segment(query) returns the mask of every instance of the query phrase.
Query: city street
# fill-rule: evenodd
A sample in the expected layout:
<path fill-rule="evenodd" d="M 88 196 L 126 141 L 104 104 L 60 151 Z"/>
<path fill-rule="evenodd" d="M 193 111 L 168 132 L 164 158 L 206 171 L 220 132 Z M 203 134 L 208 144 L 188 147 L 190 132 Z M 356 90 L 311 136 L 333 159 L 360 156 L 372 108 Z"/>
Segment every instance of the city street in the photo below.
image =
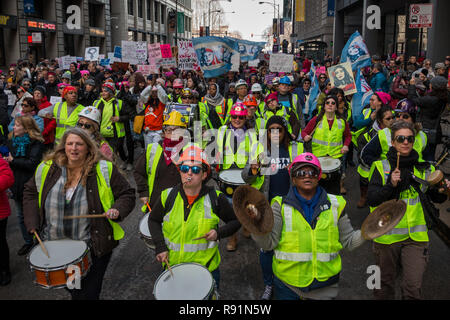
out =
<path fill-rule="evenodd" d="M 104 279 L 101 298 L 107 300 L 154 300 L 153 289 L 156 280 L 161 272 L 161 267 L 155 260 L 153 252 L 145 245 L 138 232 L 138 224 L 142 216 L 137 205 L 134 210 L 122 225 L 126 233 L 125 238 L 114 251 L 113 256 Z M 247 239 L 240 235 L 237 252 L 226 252 L 226 240 L 220 243 L 222 261 L 220 267 L 221 276 L 220 289 L 220 299 L 231 300 L 258 300 L 263 290 L 263 285 L 261 271 L 259 264 L 258 249 L 253 240 Z M 12 280 L 11 284 L 5 287 L 0 287 L 0 299 L 23 300 L 67 300 L 71 297 L 65 289 L 56 289 L 50 290 L 42 289 L 33 284 L 30 269 L 26 257 L 21 257 L 16 254 L 23 242 L 14 212 L 9 219 L 7 236 L 10 249 Z M 353 252 L 342 252 L 343 269 L 341 273 L 339 300 L 372 300 L 372 292 L 366 288 L 366 282 L 369 276 L 366 269 L 375 262 L 371 247 L 371 243 L 367 242 Z M 449 250 L 444 244 L 434 233 L 430 231 L 430 258 L 427 270 L 424 275 L 423 284 L 423 297 L 428 300 L 450 299 L 450 259 Z M 354 228 L 359 229 L 369 209 L 357 209 L 356 204 L 359 198 L 359 187 L 355 168 L 350 168 L 345 185 L 348 191 L 346 198 L 348 202 L 346 211 L 352 222 Z M 441 206 L 441 215 L 448 224 L 450 220 L 450 213 L 445 211 L 447 202 Z M 128 174 L 130 181 L 134 186 L 133 174 Z"/>

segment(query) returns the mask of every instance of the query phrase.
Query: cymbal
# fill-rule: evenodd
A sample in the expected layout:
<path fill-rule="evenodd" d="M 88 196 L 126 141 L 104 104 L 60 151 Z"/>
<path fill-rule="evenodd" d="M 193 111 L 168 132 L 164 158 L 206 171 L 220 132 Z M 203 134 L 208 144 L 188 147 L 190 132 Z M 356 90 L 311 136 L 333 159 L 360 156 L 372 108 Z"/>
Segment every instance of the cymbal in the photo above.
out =
<path fill-rule="evenodd" d="M 435 170 L 428 176 L 426 180 L 430 185 L 434 185 L 438 184 L 444 179 L 444 175 L 442 171 L 439 170 Z"/>
<path fill-rule="evenodd" d="M 368 240 L 372 240 L 385 234 L 393 229 L 400 221 L 403 217 L 406 211 L 407 206 L 405 202 L 401 200 L 394 199 L 385 202 L 380 205 L 372 212 L 369 215 L 364 221 L 361 228 L 361 232 L 364 239 Z"/>
<path fill-rule="evenodd" d="M 252 234 L 261 235 L 269 233 L 273 227 L 273 211 L 268 201 L 263 194 L 255 188 L 248 185 L 242 185 L 236 189 L 233 195 L 233 208 L 237 218 L 246 229 Z"/>

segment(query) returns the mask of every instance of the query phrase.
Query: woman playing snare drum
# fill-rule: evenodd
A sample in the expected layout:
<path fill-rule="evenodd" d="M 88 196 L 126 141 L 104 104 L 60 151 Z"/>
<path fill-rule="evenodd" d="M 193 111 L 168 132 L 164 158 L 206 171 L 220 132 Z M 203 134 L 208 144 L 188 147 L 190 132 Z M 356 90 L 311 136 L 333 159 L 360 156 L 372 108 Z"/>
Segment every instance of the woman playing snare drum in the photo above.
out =
<path fill-rule="evenodd" d="M 342 158 L 343 155 L 349 151 L 349 146 L 351 142 L 351 134 L 349 124 L 336 112 L 339 99 L 335 96 L 326 96 L 324 107 L 316 117 L 312 118 L 306 127 L 302 132 L 302 137 L 305 142 L 312 141 L 312 153 L 319 158 L 329 156 L 336 159 Z M 325 188 L 328 193 L 340 195 L 340 183 L 342 174 L 339 169 L 331 180 L 321 179 L 321 185 Z"/>
<path fill-rule="evenodd" d="M 90 271 L 81 282 L 81 289 L 70 290 L 73 299 L 99 299 L 103 278 L 114 248 L 118 245 L 118 241 L 125 235 L 119 224 L 135 207 L 135 191 L 112 163 L 102 159 L 96 144 L 84 130 L 77 128 L 73 128 L 65 132 L 60 143 L 52 153 L 46 157 L 38 167 L 34 176 L 25 186 L 24 193 L 24 208 L 25 224 L 30 234 L 40 230 L 41 238 L 49 241 L 63 239 L 85 241 L 91 249 L 92 263 Z M 67 220 L 64 216 L 73 216 L 97 214 L 105 213 L 105 218 L 89 219 L 84 218 Z"/>

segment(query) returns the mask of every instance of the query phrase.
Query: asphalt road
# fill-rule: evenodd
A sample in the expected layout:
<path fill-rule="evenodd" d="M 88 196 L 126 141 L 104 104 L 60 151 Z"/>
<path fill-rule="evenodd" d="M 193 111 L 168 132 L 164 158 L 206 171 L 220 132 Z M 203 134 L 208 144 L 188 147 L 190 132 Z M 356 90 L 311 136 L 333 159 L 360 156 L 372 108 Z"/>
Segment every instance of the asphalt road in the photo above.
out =
<path fill-rule="evenodd" d="M 138 232 L 138 225 L 142 216 L 138 204 L 122 225 L 126 233 L 125 237 L 114 251 L 113 256 L 104 279 L 103 288 L 101 298 L 108 300 L 154 300 L 153 289 L 156 280 L 161 272 L 161 265 L 156 262 L 153 252 L 145 245 Z M 262 274 L 259 262 L 258 248 L 253 240 L 244 238 L 240 233 L 237 252 L 226 252 L 226 241 L 221 241 L 220 246 L 222 261 L 220 267 L 221 278 L 220 287 L 220 299 L 233 300 L 258 300 L 263 290 Z M 71 296 L 63 289 L 55 289 L 49 290 L 40 288 L 33 284 L 32 274 L 26 257 L 16 255 L 23 243 L 16 217 L 14 213 L 14 205 L 11 201 L 13 213 L 9 219 L 7 235 L 10 251 L 12 283 L 5 287 L 0 287 L 0 300 L 68 300 Z M 372 274 L 367 273 L 367 268 L 375 263 L 370 242 L 365 242 L 362 246 L 352 252 L 342 251 L 342 257 L 343 267 L 339 284 L 340 289 L 338 300 L 372 300 L 372 291 L 367 288 L 366 284 L 368 277 Z M 450 251 L 445 245 L 434 233 L 430 232 L 431 243 L 429 264 L 423 278 L 423 297 L 430 300 L 441 299 L 450 299 Z M 355 229 L 359 229 L 368 212 L 368 208 L 357 209 L 356 204 L 359 198 L 359 188 L 356 168 L 350 167 L 347 172 L 348 176 L 345 183 L 347 190 L 347 206 L 346 211 L 350 218 Z M 446 222 L 450 223 L 450 213 L 445 211 L 448 201 L 442 207 L 441 215 Z M 129 174 L 130 183 L 134 185 L 133 174 Z"/>

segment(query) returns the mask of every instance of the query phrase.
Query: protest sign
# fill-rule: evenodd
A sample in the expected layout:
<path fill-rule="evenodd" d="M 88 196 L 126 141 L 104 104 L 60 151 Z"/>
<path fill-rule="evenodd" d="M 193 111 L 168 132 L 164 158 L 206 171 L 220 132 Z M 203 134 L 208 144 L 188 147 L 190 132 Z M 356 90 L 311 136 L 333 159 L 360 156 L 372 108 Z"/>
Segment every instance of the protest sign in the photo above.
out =
<path fill-rule="evenodd" d="M 272 72 L 283 72 L 287 73 L 292 72 L 293 66 L 293 55 L 291 54 L 272 54 L 270 57 L 269 70 Z"/>
<path fill-rule="evenodd" d="M 77 61 L 76 57 L 68 56 L 64 56 L 60 58 L 61 63 L 60 65 L 63 70 L 69 69 L 71 63 L 77 63 Z"/>
<path fill-rule="evenodd" d="M 160 45 L 161 53 L 162 58 L 172 58 L 172 53 L 170 44 L 162 44 Z"/>
<path fill-rule="evenodd" d="M 117 71 L 122 70 L 125 72 L 128 70 L 129 64 L 130 63 L 124 62 L 115 62 L 111 65 L 111 69 L 115 72 L 119 72 Z"/>
<path fill-rule="evenodd" d="M 239 72 L 240 60 L 240 55 L 239 53 L 235 53 L 231 58 L 231 61 L 232 65 L 230 70 L 229 71 L 235 72 Z"/>
<path fill-rule="evenodd" d="M 166 58 L 156 59 L 156 65 L 159 69 L 159 67 L 168 68 L 177 68 L 177 65 L 176 60 L 173 56 L 172 58 Z"/>
<path fill-rule="evenodd" d="M 159 72 L 158 68 L 156 66 L 148 65 L 137 65 L 137 72 L 139 72 L 143 74 L 143 75 L 158 74 Z"/>
<path fill-rule="evenodd" d="M 122 58 L 122 48 L 119 46 L 115 46 L 114 49 L 114 57 L 120 59 Z"/>
<path fill-rule="evenodd" d="M 142 64 L 146 62 L 148 54 L 147 43 L 143 41 L 137 41 L 136 44 L 136 59 L 137 59 L 139 64 Z"/>
<path fill-rule="evenodd" d="M 89 47 L 85 49 L 85 60 L 88 61 L 97 61 L 99 56 L 99 47 Z"/>
<path fill-rule="evenodd" d="M 137 51 L 137 45 L 135 41 L 126 41 L 122 40 L 121 42 L 122 54 L 122 62 L 127 62 L 131 64 L 137 65 L 139 62 L 137 58 L 136 49 Z"/>
<path fill-rule="evenodd" d="M 350 62 L 345 62 L 347 63 L 343 63 L 329 67 L 327 71 L 332 87 L 336 87 L 341 89 L 344 91 L 344 95 L 348 95 L 353 94 L 357 92 L 355 81 L 353 75 L 351 64 Z"/>
<path fill-rule="evenodd" d="M 110 59 L 101 59 L 100 62 L 100 66 L 109 66 L 110 64 Z"/>
<path fill-rule="evenodd" d="M 251 67 L 257 67 L 260 61 L 259 59 L 254 59 L 256 60 L 251 60 L 248 62 L 248 66 Z"/>
<path fill-rule="evenodd" d="M 55 96 L 51 96 L 50 98 L 50 102 L 53 106 L 54 105 L 59 102 L 62 102 L 62 97 Z"/>
<path fill-rule="evenodd" d="M 193 47 L 192 41 L 188 40 L 186 41 L 182 40 L 178 40 L 178 63 L 179 69 L 183 71 L 186 70 L 194 70 L 198 65 L 197 60 L 197 56 Z"/>

